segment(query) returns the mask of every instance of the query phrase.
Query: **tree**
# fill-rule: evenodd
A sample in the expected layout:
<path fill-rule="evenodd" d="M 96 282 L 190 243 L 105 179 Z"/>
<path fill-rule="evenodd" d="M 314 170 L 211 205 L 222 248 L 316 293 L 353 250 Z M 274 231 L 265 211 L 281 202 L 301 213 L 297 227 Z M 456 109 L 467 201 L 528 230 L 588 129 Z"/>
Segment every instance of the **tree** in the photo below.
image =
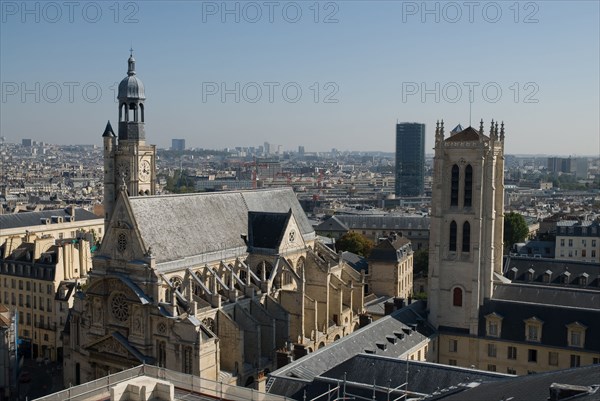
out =
<path fill-rule="evenodd" d="M 504 242 L 505 250 L 508 250 L 513 244 L 524 241 L 527 236 L 529 232 L 528 226 L 523 216 L 519 214 L 514 212 L 510 212 L 504 216 Z"/>
<path fill-rule="evenodd" d="M 356 232 L 348 232 L 341 237 L 336 243 L 336 249 L 339 251 L 346 251 L 354 253 L 364 257 L 368 257 L 373 247 L 373 242 L 371 241 L 361 234 Z"/>
<path fill-rule="evenodd" d="M 417 274 L 421 273 L 428 274 L 428 270 L 429 254 L 428 248 L 423 248 L 414 252 L 413 259 L 413 274 L 417 275 Z"/>

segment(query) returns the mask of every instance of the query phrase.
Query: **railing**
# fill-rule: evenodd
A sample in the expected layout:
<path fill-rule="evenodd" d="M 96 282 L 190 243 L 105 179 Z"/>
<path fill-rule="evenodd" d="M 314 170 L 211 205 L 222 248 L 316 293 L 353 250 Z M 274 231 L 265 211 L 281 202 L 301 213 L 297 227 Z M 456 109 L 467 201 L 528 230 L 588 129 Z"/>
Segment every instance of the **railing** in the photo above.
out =
<path fill-rule="evenodd" d="M 253 389 L 219 382 L 150 365 L 139 365 L 139 366 L 117 373 L 43 397 L 36 399 L 36 401 L 78 401 L 95 400 L 110 397 L 110 388 L 119 383 L 141 376 L 146 376 L 167 381 L 173 384 L 176 389 L 187 391 L 191 393 L 200 394 L 221 400 L 236 401 L 293 401 L 291 399 L 273 394 L 264 393 Z"/>

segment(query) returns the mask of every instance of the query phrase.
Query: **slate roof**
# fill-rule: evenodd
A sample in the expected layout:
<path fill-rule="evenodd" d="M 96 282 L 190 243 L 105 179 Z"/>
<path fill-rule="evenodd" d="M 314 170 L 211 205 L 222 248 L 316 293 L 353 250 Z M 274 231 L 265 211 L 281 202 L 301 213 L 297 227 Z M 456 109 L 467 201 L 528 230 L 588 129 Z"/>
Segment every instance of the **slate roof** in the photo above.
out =
<path fill-rule="evenodd" d="M 532 284 L 537 284 L 575 288 L 584 288 L 592 290 L 600 291 L 600 264 L 589 262 L 572 261 L 542 258 L 531 258 L 510 256 L 505 258 L 504 263 L 504 276 L 510 279 L 514 282 L 526 282 Z M 544 282 L 547 271 L 551 272 L 549 284 Z M 586 285 L 582 285 L 581 277 L 585 274 L 587 274 L 586 281 Z M 533 273 L 532 280 L 529 279 L 530 269 Z M 570 273 L 566 277 L 567 283 L 564 282 L 565 277 L 564 272 Z"/>
<path fill-rule="evenodd" d="M 403 254 L 411 250 L 409 245 L 411 242 L 406 237 L 398 236 L 395 240 L 385 239 L 372 249 L 368 259 L 375 261 L 391 261 L 396 262 L 405 255 Z"/>
<path fill-rule="evenodd" d="M 584 386 L 600 386 L 600 364 L 588 366 L 508 378 L 492 382 L 484 383 L 476 387 L 467 389 L 456 394 L 441 395 L 430 400 L 459 401 L 479 401 L 483 400 L 494 401 L 510 400 L 515 401 L 545 401 L 549 399 L 549 388 L 554 383 Z M 593 393 L 570 398 L 579 401 L 600 401 L 600 388 Z"/>
<path fill-rule="evenodd" d="M 358 229 L 365 228 L 369 229 L 398 230 L 428 230 L 430 226 L 430 221 L 429 217 L 411 216 L 371 216 L 349 215 L 336 215 L 317 226 L 316 231 L 336 231 L 335 227 L 339 227 L 340 232 L 342 227 L 346 227 L 344 231 L 351 229 Z M 326 223 L 331 220 L 338 222 L 333 228 L 320 228 Z"/>
<path fill-rule="evenodd" d="M 587 327 L 585 338 L 585 350 L 600 352 L 600 293 L 583 290 L 570 290 L 518 284 L 499 284 L 495 286 L 493 299 L 484 301 L 479 313 L 478 337 L 486 337 L 486 315 L 495 313 L 503 317 L 500 339 L 519 342 L 525 342 L 525 320 L 535 317 L 543 322 L 541 339 L 541 343 L 531 342 L 532 346 L 541 345 L 560 347 L 564 348 L 568 346 L 568 330 L 566 326 L 577 321 Z"/>
<path fill-rule="evenodd" d="M 367 350 L 376 354 L 394 357 L 398 357 L 435 334 L 435 331 L 422 318 L 420 314 L 424 312 L 426 305 L 422 302 L 418 301 L 405 308 L 396 311 L 346 336 L 271 373 L 271 377 L 295 378 L 306 380 L 311 380 L 354 356 Z M 412 331 L 408 324 L 417 324 L 417 331 Z"/>
<path fill-rule="evenodd" d="M 186 194 L 182 195 L 131 197 L 129 202 L 145 245 L 151 247 L 157 263 L 178 260 L 207 253 L 239 248 L 246 249 L 246 244 L 240 235 L 248 233 L 248 211 L 286 213 L 291 209 L 305 240 L 314 238 L 315 234 L 291 187 L 265 190 Z"/>
<path fill-rule="evenodd" d="M 309 382 L 298 380 L 278 378 L 271 385 L 268 392 L 300 400 L 304 399 L 304 394 L 306 390 L 306 399 L 312 399 L 335 387 L 337 383 L 343 383 L 345 375 L 346 381 L 344 386 L 349 396 L 358 396 L 373 400 L 373 382 L 378 388 L 374 396 L 376 400 L 384 401 L 398 398 L 402 392 L 392 393 L 388 399 L 387 392 L 388 387 L 393 389 L 405 383 L 407 376 L 407 363 L 405 359 L 375 355 L 359 354 L 336 366 Z M 425 362 L 409 360 L 408 365 L 408 390 L 414 394 L 425 396 L 446 388 L 453 388 L 459 390 L 457 386 L 472 383 L 492 382 L 505 379 L 508 375 L 498 373 Z M 340 389 L 340 397 L 344 395 Z"/>
<path fill-rule="evenodd" d="M 291 210 L 287 213 L 253 212 L 249 212 L 248 217 L 248 246 L 260 248 L 274 249 L 278 249 L 291 216 Z"/>
<path fill-rule="evenodd" d="M 40 224 L 41 218 L 46 218 L 50 219 L 53 216 L 67 217 L 69 214 L 66 209 L 56 209 L 52 210 L 47 210 L 35 212 L 28 212 L 0 215 L 0 234 L 2 229 L 8 229 L 33 226 L 46 226 Z M 92 213 L 84 209 L 79 208 L 75 208 L 75 221 L 102 220 L 102 217 L 99 217 Z"/>
<path fill-rule="evenodd" d="M 449 137 L 444 141 L 449 142 L 472 141 L 478 141 L 481 135 L 485 141 L 490 139 L 485 134 L 480 134 L 477 130 L 470 126 L 465 129 Z"/>
<path fill-rule="evenodd" d="M 103 137 L 115 137 L 115 135 L 111 125 L 110 121 L 108 121 L 104 132 L 102 136 Z"/>
<path fill-rule="evenodd" d="M 314 228 L 317 231 L 334 231 L 345 232 L 349 231 L 349 227 L 340 221 L 337 216 L 332 216 L 332 217 L 322 222 Z"/>
<path fill-rule="evenodd" d="M 368 271 L 368 265 L 367 260 L 363 257 L 354 253 L 347 251 L 343 251 L 341 256 L 343 261 L 350 265 L 353 268 L 358 271 Z"/>

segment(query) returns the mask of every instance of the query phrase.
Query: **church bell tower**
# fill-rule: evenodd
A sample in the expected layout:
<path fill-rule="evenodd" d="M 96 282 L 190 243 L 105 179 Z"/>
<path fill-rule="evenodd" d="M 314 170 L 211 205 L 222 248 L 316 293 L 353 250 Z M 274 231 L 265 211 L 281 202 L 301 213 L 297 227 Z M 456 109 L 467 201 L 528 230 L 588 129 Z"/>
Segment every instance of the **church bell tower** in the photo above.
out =
<path fill-rule="evenodd" d="M 103 134 L 104 154 L 104 193 L 105 227 L 111 217 L 118 191 L 124 185 L 129 196 L 135 196 L 154 195 L 156 191 L 156 146 L 145 144 L 145 90 L 142 81 L 136 76 L 135 61 L 131 52 L 129 59 L 127 75 L 120 83 L 118 89 L 119 119 L 118 138 L 115 134 L 109 120 Z"/>
<path fill-rule="evenodd" d="M 502 274 L 504 191 L 504 123 L 500 127 L 492 121 L 488 136 L 484 134 L 483 120 L 478 131 L 471 127 L 464 129 L 459 125 L 451 132 L 449 137 L 444 138 L 444 121 L 436 125 L 429 256 L 429 321 L 438 329 L 477 335 L 479 308 L 487 297 L 491 299 L 495 277 Z"/>

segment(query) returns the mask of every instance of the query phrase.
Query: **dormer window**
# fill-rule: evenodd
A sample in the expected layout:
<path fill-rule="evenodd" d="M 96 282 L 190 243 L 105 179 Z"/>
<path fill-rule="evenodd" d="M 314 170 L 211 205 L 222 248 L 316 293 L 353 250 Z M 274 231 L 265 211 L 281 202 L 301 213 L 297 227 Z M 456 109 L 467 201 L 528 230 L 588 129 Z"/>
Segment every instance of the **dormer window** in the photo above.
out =
<path fill-rule="evenodd" d="M 541 341 L 543 321 L 538 318 L 534 316 L 528 319 L 524 320 L 525 324 L 525 335 L 526 341 L 535 342 L 539 342 Z"/>
<path fill-rule="evenodd" d="M 577 321 L 566 325 L 568 332 L 568 346 L 571 347 L 583 348 L 585 341 L 585 332 L 588 327 L 584 325 Z"/>
<path fill-rule="evenodd" d="M 567 271 L 566 271 L 562 273 L 561 279 L 563 284 L 569 284 L 570 280 L 570 277 L 571 273 Z"/>
<path fill-rule="evenodd" d="M 531 268 L 529 269 L 528 269 L 527 273 L 527 277 L 528 281 L 533 281 L 534 277 L 534 275 L 535 271 Z"/>
<path fill-rule="evenodd" d="M 486 322 L 486 335 L 490 337 L 501 337 L 501 327 L 503 316 L 500 315 L 494 312 L 485 316 Z"/>
<path fill-rule="evenodd" d="M 579 278 L 579 284 L 582 286 L 587 286 L 588 282 L 589 274 L 584 272 Z"/>
<path fill-rule="evenodd" d="M 546 270 L 543 277 L 544 283 L 550 283 L 551 281 L 552 271 L 550 270 Z"/>
<path fill-rule="evenodd" d="M 510 269 L 511 273 L 509 274 L 511 274 L 511 278 L 513 281 L 517 279 L 518 269 L 515 267 L 514 267 Z"/>

